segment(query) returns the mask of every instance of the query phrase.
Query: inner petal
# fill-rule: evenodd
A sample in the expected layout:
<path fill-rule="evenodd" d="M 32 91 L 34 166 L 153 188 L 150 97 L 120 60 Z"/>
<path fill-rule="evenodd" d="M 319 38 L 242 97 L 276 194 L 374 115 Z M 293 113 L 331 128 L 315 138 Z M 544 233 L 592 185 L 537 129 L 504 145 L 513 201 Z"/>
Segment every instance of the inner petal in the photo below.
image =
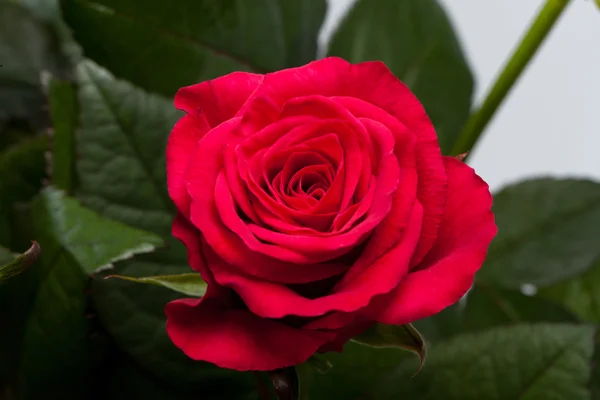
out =
<path fill-rule="evenodd" d="M 298 209 L 311 209 L 316 206 L 318 202 L 328 189 L 331 184 L 330 176 L 333 168 L 329 165 L 312 165 L 301 169 L 293 175 L 286 186 L 286 190 L 282 192 L 281 197 L 289 206 Z"/>

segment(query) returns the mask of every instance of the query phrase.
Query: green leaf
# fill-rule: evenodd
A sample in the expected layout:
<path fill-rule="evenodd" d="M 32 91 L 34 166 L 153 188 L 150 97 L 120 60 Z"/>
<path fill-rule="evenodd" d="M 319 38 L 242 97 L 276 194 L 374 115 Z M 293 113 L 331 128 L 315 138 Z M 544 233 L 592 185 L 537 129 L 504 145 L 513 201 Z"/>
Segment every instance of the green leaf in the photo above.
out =
<path fill-rule="evenodd" d="M 172 107 L 172 102 L 155 95 L 150 95 L 128 83 L 117 80 L 105 70 L 86 60 L 77 67 L 79 85 L 78 92 L 80 119 L 76 137 L 78 157 L 76 167 L 79 186 L 76 191 L 77 197 L 88 207 L 107 217 L 167 237 L 167 248 L 120 263 L 116 267 L 117 274 L 133 277 L 172 275 L 190 272 L 184 245 L 171 237 L 171 226 L 175 211 L 166 189 L 165 168 L 165 148 L 168 135 L 180 114 Z M 220 369 L 210 364 L 191 360 L 172 344 L 166 333 L 164 306 L 182 295 L 155 285 L 135 285 L 117 280 L 93 280 L 94 303 L 105 328 L 120 347 L 147 371 L 161 379 L 179 387 L 198 386 L 215 390 L 247 391 L 248 382 L 253 385 L 253 375 Z"/>
<path fill-rule="evenodd" d="M 20 143 L 12 145 L 0 153 L 0 245 L 19 250 L 24 243 L 15 234 L 18 229 L 18 211 L 16 207 L 21 203 L 27 202 L 38 193 L 46 176 L 46 165 L 44 156 L 48 146 L 48 138 L 44 135 L 21 140 Z M 32 238 L 28 237 L 22 240 L 27 241 Z"/>
<path fill-rule="evenodd" d="M 592 375 L 591 382 L 592 400 L 600 400 L 600 333 L 597 333 L 595 340 L 595 349 L 592 364 Z"/>
<path fill-rule="evenodd" d="M 456 400 L 503 399 L 555 399 L 586 400 L 590 398 L 588 383 L 590 376 L 590 362 L 593 355 L 595 328 L 572 325 L 550 325 L 527 325 L 499 328 L 479 334 L 465 334 L 434 347 L 431 352 L 427 365 L 420 374 L 413 379 L 408 379 L 414 365 L 406 361 L 379 383 L 374 398 L 385 400 L 402 398 L 426 400 L 435 399 Z"/>
<path fill-rule="evenodd" d="M 6 206 L 10 206 L 16 202 L 21 202 L 30 200 L 39 191 L 46 176 L 44 154 L 47 150 L 48 146 L 48 139 L 45 135 L 26 139 L 12 146 L 0 153 L 0 199 Z"/>
<path fill-rule="evenodd" d="M 454 400 L 506 399 L 536 400 L 541 399 L 590 399 L 588 386 L 595 328 L 585 326 L 558 324 L 539 324 L 497 328 L 481 333 L 462 334 L 444 342 L 431 345 L 426 365 L 416 377 L 412 378 L 417 362 L 404 351 L 391 348 L 378 349 L 349 342 L 342 353 L 329 353 L 328 358 L 336 365 L 327 375 L 313 374 L 310 386 L 310 400 L 347 399 L 385 399 Z"/>
<path fill-rule="evenodd" d="M 53 79 L 49 82 L 48 89 L 48 97 L 53 128 L 52 158 L 51 163 L 52 172 L 51 172 L 53 184 L 60 189 L 68 192 L 72 190 L 74 185 L 75 167 L 75 132 L 77 121 L 77 101 L 75 88 L 72 82 L 63 80 Z"/>
<path fill-rule="evenodd" d="M 461 332 L 464 324 L 463 308 L 461 303 L 455 303 L 455 304 L 430 317 L 416 321 L 412 323 L 419 332 L 426 338 L 427 342 L 435 342 L 443 340 L 453 336 Z"/>
<path fill-rule="evenodd" d="M 172 97 L 178 88 L 238 70 L 261 72 L 271 71 L 306 63 L 316 57 L 317 36 L 325 13 L 326 5 L 325 0 L 254 0 L 250 6 L 245 0 L 177 0 L 166 2 L 159 0 L 146 0 L 141 13 L 137 0 L 62 0 L 63 15 L 73 31 L 76 39 L 82 46 L 87 57 L 106 67 L 118 77 L 126 79 L 147 90 Z"/>
<path fill-rule="evenodd" d="M 149 251 L 162 244 L 162 240 L 156 236 L 104 218 L 78 204 L 76 200 L 64 196 L 61 192 L 50 187 L 41 192 L 32 205 L 32 217 L 35 227 L 35 236 L 43 250 L 40 264 L 16 279 L 8 281 L 13 301 L 8 303 L 10 309 L 8 314 L 12 316 L 11 331 L 16 333 L 20 343 L 17 386 L 23 398 L 53 397 L 59 394 L 82 399 L 91 366 L 89 349 L 92 344 L 88 337 L 89 323 L 84 314 L 87 301 L 84 292 L 88 279 L 88 274 L 117 260 L 130 257 L 134 254 Z"/>
<path fill-rule="evenodd" d="M 424 340 L 422 336 L 412 324 L 408 324 L 399 326 L 377 324 L 352 339 L 361 344 L 377 348 L 401 348 L 415 353 L 420 358 L 420 364 L 417 372 L 421 370 L 425 362 L 427 355 L 427 348 Z"/>
<path fill-rule="evenodd" d="M 107 217 L 169 237 L 174 207 L 167 193 L 165 173 L 165 152 L 167 137 L 180 115 L 170 101 L 154 95 L 149 95 L 125 82 L 115 80 L 107 71 L 88 61 L 84 61 L 76 68 L 79 84 L 78 98 L 80 106 L 80 124 L 77 134 L 77 171 L 79 184 L 76 195 L 87 207 L 97 210 Z"/>
<path fill-rule="evenodd" d="M 344 58 L 351 62 L 381 60 L 411 89 L 423 104 L 436 129 L 443 153 L 448 154 L 461 131 L 470 112 L 473 88 L 473 78 L 453 28 L 446 14 L 436 0 L 381 0 L 375 1 L 359 0 L 339 26 L 330 43 L 328 54 Z"/>
<path fill-rule="evenodd" d="M 47 26 L 52 28 L 53 32 L 58 40 L 60 45 L 61 54 L 68 60 L 69 64 L 68 70 L 64 72 L 66 76 L 71 74 L 71 67 L 82 58 L 82 52 L 79 46 L 74 40 L 71 31 L 62 18 L 62 14 L 60 8 L 60 0 L 15 0 L 24 6 L 37 18 Z"/>
<path fill-rule="evenodd" d="M 21 273 L 28 269 L 37 259 L 40 253 L 40 247 L 38 243 L 34 241 L 29 249 L 24 253 L 18 256 L 12 261 L 4 266 L 0 266 L 0 283 Z"/>
<path fill-rule="evenodd" d="M 66 67 L 66 62 L 60 53 L 58 43 L 53 30 L 38 19 L 26 8 L 14 2 L 3 0 L 0 4 L 0 58 L 1 62 L 0 75 L 0 127 L 10 119 L 15 118 L 32 121 L 39 127 L 43 126 L 45 117 L 42 107 L 44 100 L 41 88 L 40 73 L 45 70 L 59 75 Z"/>
<path fill-rule="evenodd" d="M 94 303 L 104 326 L 120 347 L 130 355 L 138 364 L 158 378 L 178 387 L 201 387 L 205 390 L 218 392 L 226 389 L 232 392 L 247 392 L 249 386 L 254 387 L 253 374 L 220 369 L 210 364 L 192 360 L 173 345 L 166 332 L 164 308 L 167 303 L 183 296 L 173 291 L 154 285 L 136 285 L 116 279 L 93 280 Z M 185 260 L 185 252 L 180 243 L 173 241 L 170 249 L 143 256 L 117 264 L 116 269 L 121 275 L 142 277 L 163 274 L 177 274 L 190 272 Z"/>
<path fill-rule="evenodd" d="M 468 295 L 465 309 L 463 313 L 463 322 L 466 329 L 471 331 L 485 329 L 497 326 L 528 322 L 577 322 L 578 320 L 574 315 L 558 303 L 549 301 L 537 296 L 527 296 L 516 290 L 499 289 L 478 283 L 472 289 Z"/>
<path fill-rule="evenodd" d="M 0 247 L 0 265 L 6 264 L 11 262 L 18 256 L 7 249 Z"/>
<path fill-rule="evenodd" d="M 201 277 L 199 273 L 189 273 L 185 274 L 169 275 L 143 277 L 139 278 L 116 275 L 109 275 L 104 278 L 116 278 L 132 282 L 162 286 L 169 289 L 188 296 L 197 297 L 201 297 L 205 294 L 207 286 L 206 282 Z"/>
<path fill-rule="evenodd" d="M 580 274 L 591 268 L 595 260 L 600 257 L 600 184 L 587 180 L 565 179 L 537 179 L 526 181 L 507 187 L 495 196 L 493 209 L 498 227 L 498 235 L 491 244 L 485 264 L 477 275 L 477 279 L 488 284 L 514 289 L 518 289 L 524 284 L 547 286 Z"/>
<path fill-rule="evenodd" d="M 591 322 L 600 323 L 600 259 L 595 262 L 593 267 L 581 275 L 545 288 L 541 288 L 538 293 L 541 296 L 562 304 L 569 310 L 577 315 L 582 319 Z"/>
<path fill-rule="evenodd" d="M 258 394 L 253 381 L 248 381 L 249 385 L 243 391 L 239 391 L 234 387 L 224 385 L 215 390 L 210 385 L 191 387 L 184 387 L 176 385 L 169 381 L 160 380 L 143 369 L 129 357 L 118 354 L 114 358 L 112 363 L 106 367 L 104 380 L 101 387 L 104 391 L 104 396 L 97 398 L 116 400 L 130 400 L 136 398 L 147 400 L 196 400 L 200 399 L 205 400 L 238 399 L 249 400 L 259 400 Z"/>
<path fill-rule="evenodd" d="M 319 374 L 313 373 L 300 379 L 301 391 L 308 390 L 304 397 L 313 400 L 348 399 L 377 399 L 370 394 L 379 383 L 383 376 L 392 372 L 404 361 L 409 359 L 413 367 L 409 375 L 402 379 L 410 380 L 418 366 L 416 358 L 401 348 L 374 348 L 351 341 L 344 345 L 343 353 L 326 353 L 327 357 L 335 367 L 326 374 Z"/>
<path fill-rule="evenodd" d="M 333 364 L 324 356 L 318 353 L 316 353 L 308 359 L 307 363 L 315 369 L 318 373 L 324 374 L 328 372 L 333 368 Z"/>
<path fill-rule="evenodd" d="M 287 367 L 268 372 L 278 400 L 300 400 L 300 384 L 298 375 L 295 367 Z"/>
<path fill-rule="evenodd" d="M 35 225 L 44 228 L 44 234 L 56 241 L 77 263 L 83 272 L 88 274 L 111 267 L 114 262 L 130 258 L 136 254 L 152 252 L 157 248 L 164 245 L 163 240 L 154 234 L 142 231 L 102 217 L 94 212 L 83 207 L 74 199 L 65 197 L 63 193 L 50 187 L 44 190 L 33 214 Z"/>

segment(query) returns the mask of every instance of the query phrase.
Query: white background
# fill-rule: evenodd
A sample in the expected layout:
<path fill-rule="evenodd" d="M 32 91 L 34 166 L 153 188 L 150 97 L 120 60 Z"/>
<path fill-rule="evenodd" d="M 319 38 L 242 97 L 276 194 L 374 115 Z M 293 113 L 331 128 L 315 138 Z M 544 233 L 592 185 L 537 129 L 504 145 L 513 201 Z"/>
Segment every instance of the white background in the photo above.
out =
<path fill-rule="evenodd" d="M 600 180 L 600 12 L 592 0 L 573 0 L 540 50 L 497 113 L 472 154 L 469 162 L 494 190 L 514 180 L 543 175 L 590 177 Z M 544 1 L 540 0 L 440 0 L 452 19 L 476 79 L 475 104 L 481 101 L 505 61 Z M 351 4 L 353 0 L 330 0 L 329 12 L 322 34 L 322 40 L 326 41 L 335 26 Z"/>

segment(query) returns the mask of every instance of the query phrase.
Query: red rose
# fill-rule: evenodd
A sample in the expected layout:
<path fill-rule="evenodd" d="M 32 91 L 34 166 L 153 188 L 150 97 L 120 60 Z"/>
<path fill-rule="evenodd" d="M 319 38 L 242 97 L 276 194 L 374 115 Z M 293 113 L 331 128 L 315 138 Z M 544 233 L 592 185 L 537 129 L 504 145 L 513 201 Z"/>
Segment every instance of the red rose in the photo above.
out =
<path fill-rule="evenodd" d="M 300 363 L 318 351 L 341 350 L 344 343 L 373 323 L 404 324 L 429 316 L 456 302 L 469 289 L 496 232 L 488 187 L 468 166 L 453 158 L 441 156 L 434 128 L 418 100 L 380 61 L 353 65 L 339 58 L 328 58 L 297 68 L 261 75 L 239 72 L 179 90 L 174 105 L 188 113 L 175 125 L 167 147 L 168 189 L 179 213 L 174 222 L 172 233 L 186 245 L 190 264 L 209 284 L 204 298 L 175 300 L 166 306 L 167 330 L 173 342 L 191 358 L 238 370 L 271 370 Z"/>

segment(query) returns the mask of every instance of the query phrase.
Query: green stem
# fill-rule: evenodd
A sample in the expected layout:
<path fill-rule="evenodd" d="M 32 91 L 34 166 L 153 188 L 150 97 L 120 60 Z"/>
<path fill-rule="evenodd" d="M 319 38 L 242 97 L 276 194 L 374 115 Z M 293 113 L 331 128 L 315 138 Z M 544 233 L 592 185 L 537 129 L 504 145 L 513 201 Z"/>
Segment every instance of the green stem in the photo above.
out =
<path fill-rule="evenodd" d="M 546 3 L 537 16 L 514 53 L 507 63 L 480 107 L 472 114 L 454 147 L 452 154 L 461 154 L 471 150 L 481 135 L 487 125 L 536 52 L 568 4 L 570 0 L 546 0 Z"/>

